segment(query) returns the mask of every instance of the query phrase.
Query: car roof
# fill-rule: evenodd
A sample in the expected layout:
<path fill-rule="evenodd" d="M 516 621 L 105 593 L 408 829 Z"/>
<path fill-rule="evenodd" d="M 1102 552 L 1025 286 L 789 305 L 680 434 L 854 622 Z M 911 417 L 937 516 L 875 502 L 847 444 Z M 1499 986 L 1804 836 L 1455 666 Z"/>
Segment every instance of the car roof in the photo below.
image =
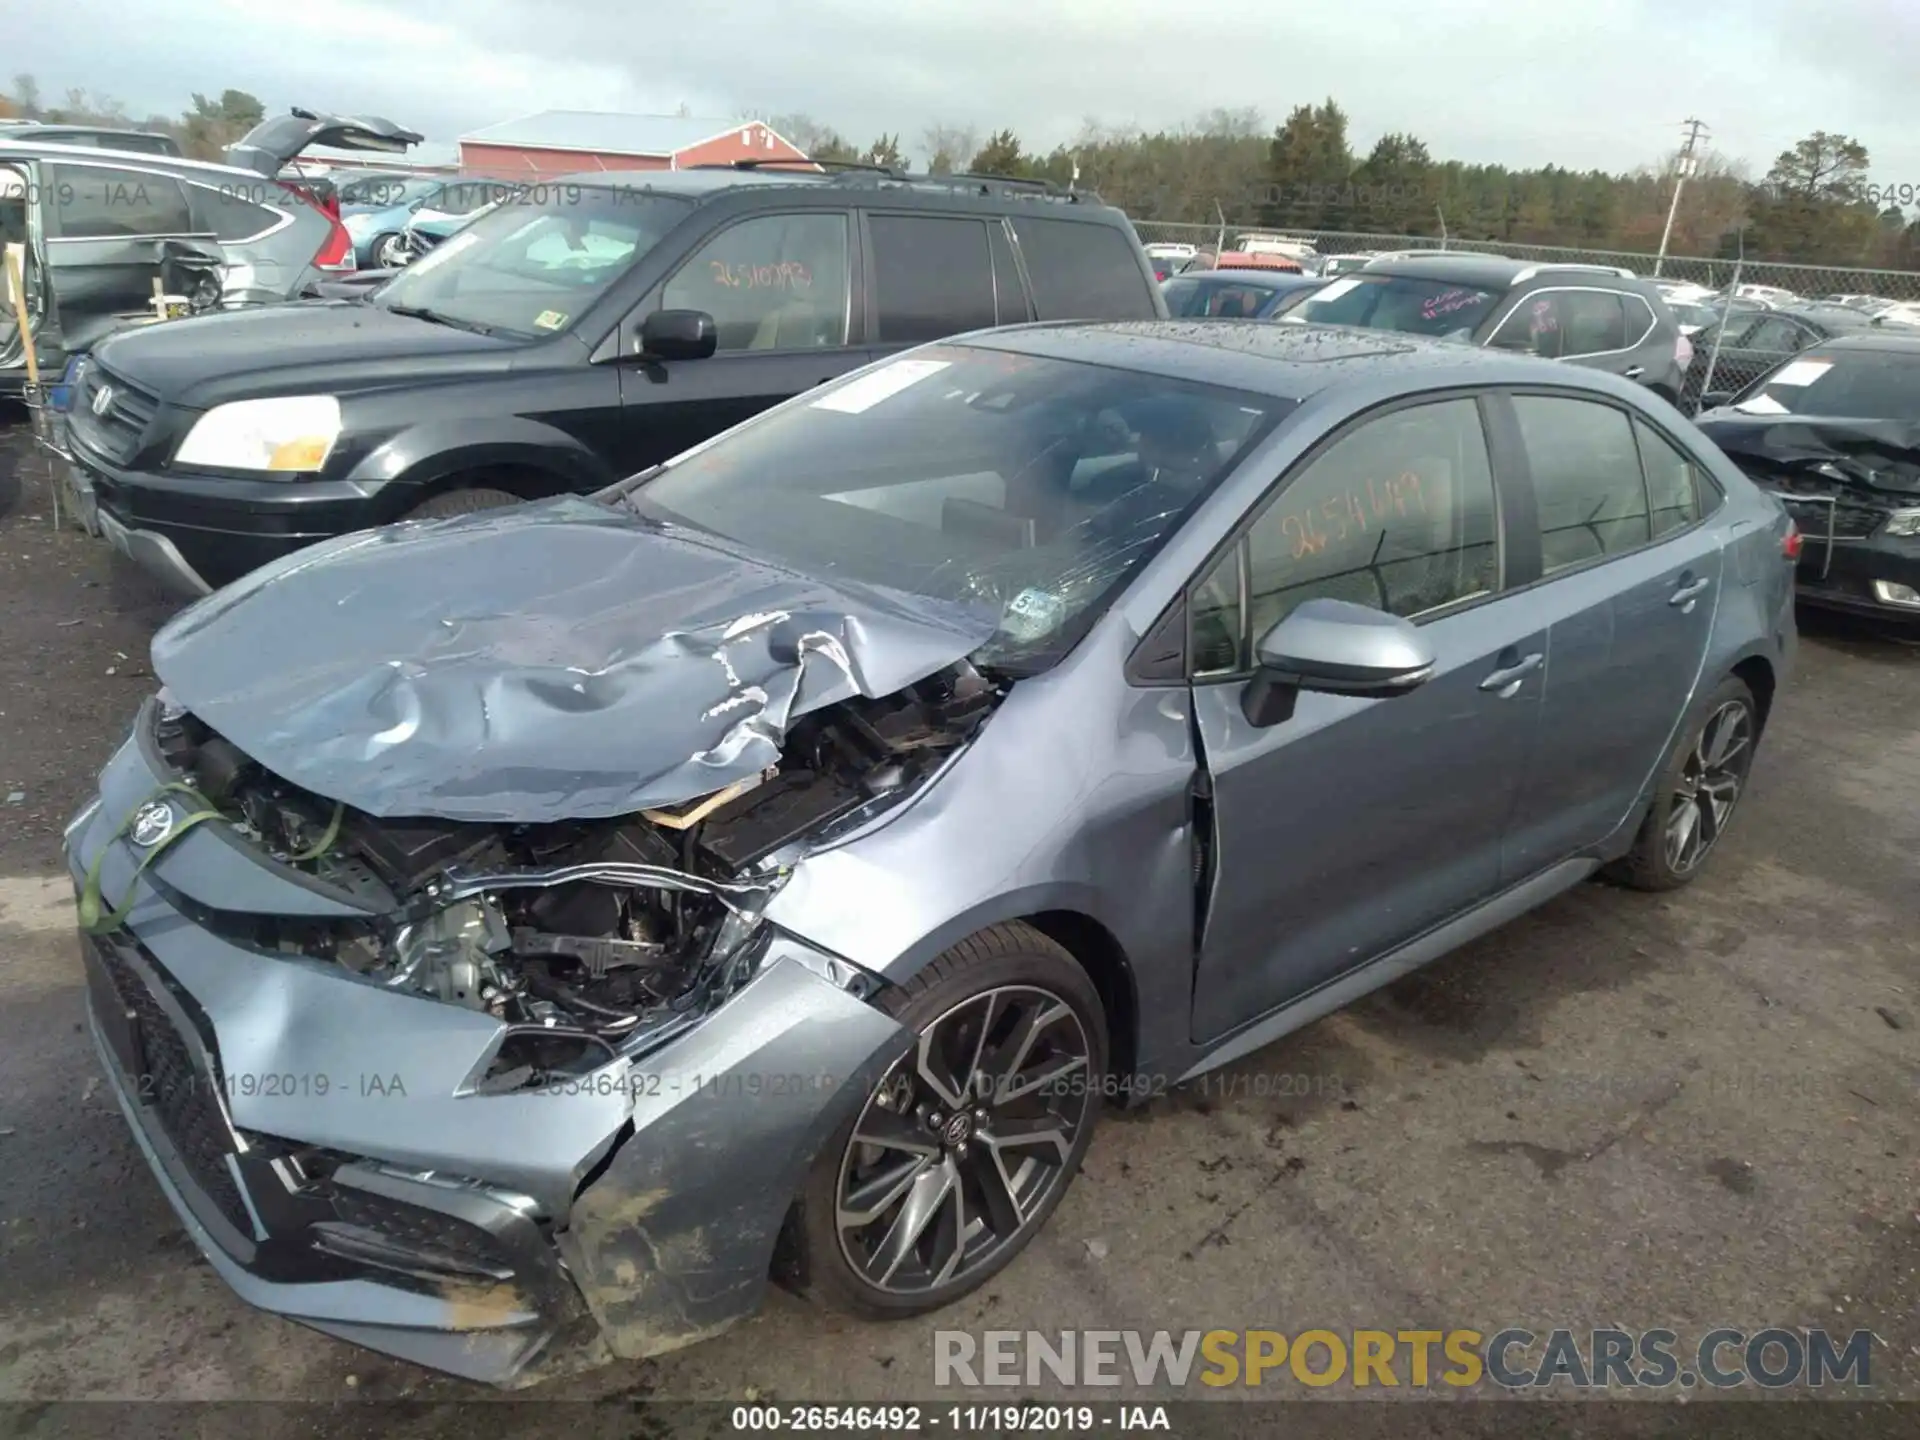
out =
<path fill-rule="evenodd" d="M 1364 273 L 1468 284 L 1483 288 L 1504 289 L 1521 280 L 1538 275 L 1556 279 L 1605 278 L 1632 286 L 1646 283 L 1638 277 L 1630 277 L 1611 267 L 1570 263 L 1540 262 L 1468 252 L 1437 252 L 1415 256 L 1382 257 L 1369 262 Z"/>
<path fill-rule="evenodd" d="M 194 160 L 179 156 L 146 151 L 121 151 L 103 147 L 63 145 L 49 140 L 15 139 L 6 128 L 0 128 L 0 160 L 11 158 L 88 161 L 133 162 L 141 167 L 179 173 L 184 179 L 202 175 L 212 182 L 235 176 L 245 177 L 256 187 L 263 181 L 258 172 L 228 165 Z"/>
<path fill-rule="evenodd" d="M 1870 351 L 1920 355 L 1920 327 L 1908 332 L 1869 327 L 1858 332 L 1837 336 L 1818 345 L 1822 351 Z"/>
<path fill-rule="evenodd" d="M 1615 393 L 1620 382 L 1601 372 L 1443 339 L 1333 325 L 1219 319 L 1104 322 L 1044 322 L 975 333 L 955 343 L 1139 371 L 1298 401 L 1336 384 L 1395 374 L 1429 375 L 1455 383 L 1546 383 Z"/>
<path fill-rule="evenodd" d="M 1292 282 L 1317 279 L 1296 270 L 1260 267 L 1229 267 L 1222 269 L 1188 270 L 1169 277 L 1167 283 L 1186 281 L 1201 285 L 1251 285 L 1272 288 L 1293 288 Z"/>
<path fill-rule="evenodd" d="M 776 167 L 746 169 L 716 166 L 662 171 L 585 171 L 528 183 L 531 189 L 590 186 L 676 195 L 696 200 L 767 187 L 807 188 L 826 193 L 876 194 L 888 198 L 910 195 L 1000 206 L 1013 202 L 1065 219 L 1074 214 L 1116 217 L 1121 213 L 1087 190 L 1070 193 L 1040 183 L 993 176 L 901 174 L 854 168 L 825 172 L 783 169 Z"/>

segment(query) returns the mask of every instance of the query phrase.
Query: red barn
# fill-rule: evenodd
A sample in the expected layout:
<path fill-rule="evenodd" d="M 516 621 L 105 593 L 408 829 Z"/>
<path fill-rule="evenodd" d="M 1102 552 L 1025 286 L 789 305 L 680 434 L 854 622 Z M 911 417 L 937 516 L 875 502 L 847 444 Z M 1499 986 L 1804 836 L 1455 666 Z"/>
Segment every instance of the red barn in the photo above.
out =
<path fill-rule="evenodd" d="M 568 174 L 594 170 L 668 170 L 747 159 L 806 161 L 806 154 L 762 122 L 550 110 L 482 129 L 458 140 L 462 173 L 493 179 L 523 179 L 536 182 Z"/>

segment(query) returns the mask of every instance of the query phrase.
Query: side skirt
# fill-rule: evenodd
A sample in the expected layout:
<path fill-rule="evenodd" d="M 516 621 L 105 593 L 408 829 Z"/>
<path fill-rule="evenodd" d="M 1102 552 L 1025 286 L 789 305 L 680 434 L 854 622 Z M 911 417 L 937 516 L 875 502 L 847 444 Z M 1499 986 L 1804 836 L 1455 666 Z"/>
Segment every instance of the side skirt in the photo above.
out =
<path fill-rule="evenodd" d="M 1329 1014 L 1523 914 L 1582 881 L 1599 866 L 1595 858 L 1585 857 L 1565 860 L 1491 898 L 1458 917 L 1357 968 L 1326 983 L 1224 1039 L 1179 1077 L 1179 1084 L 1241 1058 Z"/>

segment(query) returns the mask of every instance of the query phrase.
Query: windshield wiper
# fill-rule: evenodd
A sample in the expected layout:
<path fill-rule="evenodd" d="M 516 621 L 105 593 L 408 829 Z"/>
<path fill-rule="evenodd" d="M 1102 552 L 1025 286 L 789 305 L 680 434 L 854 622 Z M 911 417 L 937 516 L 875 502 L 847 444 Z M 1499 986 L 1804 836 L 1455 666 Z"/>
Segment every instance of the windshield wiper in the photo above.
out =
<path fill-rule="evenodd" d="M 384 307 L 394 314 L 422 320 L 483 335 L 495 334 L 494 328 L 470 321 L 454 318 L 425 307 L 389 304 Z"/>

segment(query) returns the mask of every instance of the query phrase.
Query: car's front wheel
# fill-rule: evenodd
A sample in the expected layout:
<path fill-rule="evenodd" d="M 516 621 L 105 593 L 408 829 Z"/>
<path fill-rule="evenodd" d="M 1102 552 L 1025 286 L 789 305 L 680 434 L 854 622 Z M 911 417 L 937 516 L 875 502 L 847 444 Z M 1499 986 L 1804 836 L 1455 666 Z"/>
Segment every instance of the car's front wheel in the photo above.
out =
<path fill-rule="evenodd" d="M 1107 1058 L 1107 1035 L 1100 1000 L 1084 969 L 1062 948 L 1024 923 L 991 926 L 949 950 L 882 1002 L 916 1037 L 914 1046 L 881 1077 L 857 1114 L 818 1155 L 796 1208 L 792 1276 L 804 1293 L 834 1309 L 881 1318 L 922 1314 L 967 1294 L 1010 1263 L 1046 1222 L 1077 1170 L 1094 1130 Z"/>
<path fill-rule="evenodd" d="M 380 235 L 370 248 L 373 263 L 371 268 L 380 269 L 401 268 L 405 263 L 405 249 L 402 236 L 398 232 Z"/>
<path fill-rule="evenodd" d="M 1759 737 L 1759 716 L 1752 691 L 1738 676 L 1728 676 L 1697 706 L 1685 737 L 1662 777 L 1661 786 L 1630 852 L 1608 869 L 1608 876 L 1634 888 L 1651 891 L 1673 890 L 1692 880 L 1723 835 L 1744 793 Z"/>

